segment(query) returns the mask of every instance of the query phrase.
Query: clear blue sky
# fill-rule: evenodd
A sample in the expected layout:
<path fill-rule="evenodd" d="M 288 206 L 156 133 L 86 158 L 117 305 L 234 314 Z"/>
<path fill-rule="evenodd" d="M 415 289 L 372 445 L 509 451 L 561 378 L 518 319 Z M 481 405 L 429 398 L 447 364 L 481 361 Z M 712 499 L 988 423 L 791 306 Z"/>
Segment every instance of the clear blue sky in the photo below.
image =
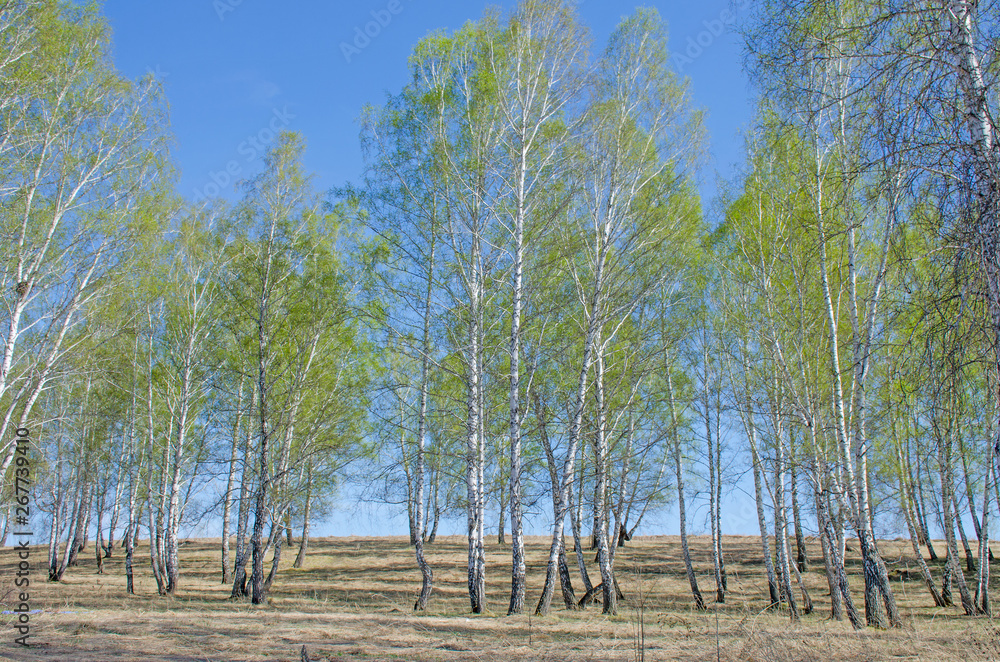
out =
<path fill-rule="evenodd" d="M 257 0 L 105 0 L 102 11 L 112 26 L 115 63 L 124 76 L 137 77 L 152 71 L 164 80 L 175 138 L 174 159 L 181 170 L 180 193 L 189 198 L 214 193 L 229 179 L 255 173 L 261 165 L 259 158 L 273 129 L 286 128 L 301 132 L 307 140 L 306 166 L 315 173 L 320 191 L 360 179 L 362 165 L 356 120 L 365 104 L 382 104 L 387 92 L 397 93 L 408 80 L 407 58 L 416 42 L 434 29 L 453 30 L 480 16 L 489 4 L 511 9 L 515 2 L 396 0 L 262 2 Z M 702 205 L 707 209 L 715 192 L 716 172 L 729 179 L 742 159 L 743 142 L 739 132 L 752 121 L 752 95 L 742 70 L 741 46 L 732 21 L 751 0 L 704 0 L 698 3 L 652 2 L 667 23 L 671 56 L 681 73 L 690 78 L 695 106 L 707 110 L 710 158 L 701 174 Z M 360 512 L 339 512 L 314 534 L 405 533 L 405 519 L 386 509 L 362 507 Z M 612 30 L 633 5 L 602 0 L 580 2 L 581 19 L 592 31 L 594 49 L 602 49 Z M 724 511 L 731 520 L 723 523 L 727 533 L 754 533 L 757 525 L 746 499 L 733 494 L 735 503 Z M 675 532 L 677 514 L 663 513 L 650 519 L 644 533 Z M 375 34 L 358 52 L 345 53 L 344 43 L 354 47 L 357 33 L 366 29 Z M 700 529 L 705 509 L 692 508 L 694 529 Z M 232 184 L 221 187 L 223 196 L 233 197 Z"/>
<path fill-rule="evenodd" d="M 174 156 L 181 169 L 180 192 L 187 197 L 215 192 L 214 182 L 225 183 L 227 166 L 244 176 L 258 170 L 260 149 L 274 127 L 300 131 L 307 140 L 306 165 L 315 172 L 320 190 L 359 179 L 361 169 L 357 117 L 364 104 L 381 104 L 387 92 L 398 92 L 407 81 L 407 58 L 415 42 L 435 29 L 453 30 L 478 17 L 489 4 L 511 9 L 515 2 L 395 0 L 265 2 L 258 0 L 105 0 L 103 12 L 112 25 L 115 62 L 122 73 L 133 78 L 152 70 L 164 79 L 176 142 Z M 752 104 L 746 80 L 741 71 L 740 41 L 728 16 L 737 16 L 749 0 L 707 0 L 697 3 L 653 2 L 669 27 L 669 47 L 683 73 L 691 78 L 695 106 L 706 109 L 712 158 L 702 173 L 702 193 L 707 199 L 714 194 L 716 170 L 727 178 L 743 153 L 739 131 L 752 120 Z M 599 0 L 580 2 L 582 21 L 592 30 L 595 48 L 602 48 L 610 32 L 633 5 Z M 375 35 L 361 51 L 345 54 L 344 43 L 354 47 L 355 37 L 367 27 Z"/>

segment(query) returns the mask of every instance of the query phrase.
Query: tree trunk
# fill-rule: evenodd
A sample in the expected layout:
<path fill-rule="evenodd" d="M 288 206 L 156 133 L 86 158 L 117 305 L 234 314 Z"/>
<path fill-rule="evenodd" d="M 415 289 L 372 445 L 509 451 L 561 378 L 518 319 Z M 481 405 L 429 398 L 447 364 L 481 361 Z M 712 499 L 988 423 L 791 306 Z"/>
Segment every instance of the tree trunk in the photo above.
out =
<path fill-rule="evenodd" d="M 484 544 L 485 510 L 485 431 L 483 350 L 484 330 L 482 252 L 480 219 L 478 207 L 472 218 L 470 261 L 469 273 L 464 280 L 468 297 L 467 348 L 464 354 L 466 390 L 465 451 L 466 475 L 467 556 L 467 585 L 471 611 L 477 614 L 485 611 L 485 548 Z"/>
<path fill-rule="evenodd" d="M 628 413 L 628 420 L 624 453 L 621 457 L 621 472 L 618 487 L 618 496 L 614 508 L 614 535 L 610 538 L 611 546 L 610 553 L 612 569 L 615 561 L 617 548 L 625 546 L 625 542 L 631 539 L 627 524 L 636 493 L 636 489 L 632 490 L 628 500 L 627 509 L 625 504 L 634 452 L 634 441 L 635 437 L 634 394 L 634 389 L 626 405 Z M 642 462 L 640 462 L 639 473 L 642 473 Z"/>
<path fill-rule="evenodd" d="M 130 421 L 129 442 L 129 455 L 128 520 L 123 539 L 126 551 L 125 567 L 126 573 L 126 592 L 130 595 L 134 594 L 134 558 L 140 523 L 142 505 L 138 503 L 138 493 L 139 481 L 142 474 L 145 454 L 143 448 L 139 449 L 138 458 L 135 457 L 135 434 L 134 423 L 137 412 L 137 400 L 134 396 L 134 384 L 133 387 L 132 414 Z"/>
<path fill-rule="evenodd" d="M 578 499 L 574 502 L 574 491 L 571 484 L 568 494 L 570 499 L 569 508 L 569 513 L 574 544 L 574 549 L 585 592 L 589 592 L 593 587 L 586 565 L 586 560 L 582 544 L 582 502 Z M 580 465 L 579 481 L 581 482 L 580 488 L 582 491 L 583 472 L 584 464 L 581 460 Z"/>
<path fill-rule="evenodd" d="M 253 478 L 253 458 L 251 442 L 251 432 L 248 428 L 244 431 L 243 442 L 243 455 L 236 539 L 236 552 L 232 578 L 233 582 L 233 588 L 231 592 L 231 599 L 248 596 L 246 566 L 249 555 L 247 535 L 251 495 L 251 482 Z M 255 408 L 257 393 L 255 383 L 251 395 L 250 409 Z"/>
<path fill-rule="evenodd" d="M 932 543 L 931 534 L 927 522 L 926 507 L 926 503 L 923 490 L 923 475 L 922 468 L 921 455 L 918 451 L 916 455 L 917 467 L 917 476 L 915 482 L 911 476 L 911 483 L 916 485 L 916 497 L 914 501 L 914 506 L 920 533 L 924 544 L 927 546 L 930 560 L 937 561 L 938 557 Z"/>
<path fill-rule="evenodd" d="M 766 520 L 763 493 L 761 460 L 759 454 L 756 441 L 756 427 L 752 419 L 752 409 L 748 409 L 746 427 L 751 453 L 752 466 L 758 524 L 762 548 L 762 556 L 765 568 L 768 586 L 768 591 L 771 607 L 777 607 L 780 603 L 780 593 L 773 563 Z M 746 404 L 750 406 L 749 397 Z"/>
<path fill-rule="evenodd" d="M 429 261 L 427 265 L 427 280 L 424 300 L 423 333 L 421 353 L 421 372 L 420 397 L 417 439 L 416 493 L 414 501 L 417 531 L 415 543 L 415 553 L 416 561 L 421 573 L 421 589 L 414 606 L 415 611 L 426 611 L 433 585 L 433 571 L 425 556 L 424 543 L 427 513 L 425 512 L 424 491 L 426 462 L 427 404 L 431 345 L 430 341 L 431 303 L 434 276 L 435 244 L 432 237 Z"/>
<path fill-rule="evenodd" d="M 946 606 L 950 606 L 954 605 L 952 592 L 953 580 L 953 566 L 946 556 L 945 565 L 942 581 L 941 597 Z"/>
<path fill-rule="evenodd" d="M 824 567 L 831 599 L 831 619 L 839 621 L 843 620 L 843 603 L 835 561 L 836 553 L 836 541 L 827 536 L 827 528 L 824 522 L 818 521 L 820 539 L 824 562 Z M 824 512 L 820 507 L 821 490 L 816 486 L 815 491 L 815 500 L 817 513 Z"/>
<path fill-rule="evenodd" d="M 691 558 L 686 529 L 686 515 L 682 464 L 678 422 L 672 387 L 672 380 L 669 364 L 666 369 L 668 400 L 671 416 L 672 441 L 677 483 L 680 537 L 685 569 L 696 607 L 700 612 L 707 609 L 699 589 Z"/>
<path fill-rule="evenodd" d="M 965 447 L 964 436 L 960 434 L 958 437 L 958 449 L 962 464 L 965 493 L 968 509 L 974 526 L 974 530 L 978 541 L 981 536 L 981 527 L 976 508 L 973 485 L 973 478 L 970 474 L 968 463 L 967 451 Z M 975 571 L 973 568 L 969 571 Z"/>
<path fill-rule="evenodd" d="M 167 592 L 173 594 L 176 590 L 179 579 L 179 565 L 178 532 L 180 520 L 180 506 L 179 502 L 181 482 L 181 469 L 186 439 L 189 410 L 189 389 L 191 381 L 191 369 L 188 364 L 184 370 L 181 386 L 180 407 L 177 432 L 172 460 L 165 543 L 166 561 Z"/>
<path fill-rule="evenodd" d="M 76 489 L 76 494 L 73 501 L 71 515 L 68 521 L 67 534 L 62 560 L 58 567 L 54 580 L 56 581 L 61 580 L 70 562 L 71 552 L 75 547 L 74 543 L 76 536 L 76 523 L 79 516 L 78 511 L 82 506 L 80 493 L 85 488 L 78 483 Z"/>
<path fill-rule="evenodd" d="M 67 562 L 67 566 L 76 566 L 78 561 L 78 554 L 85 549 L 91 511 L 93 488 L 93 480 L 90 476 L 89 468 L 84 472 L 83 482 L 83 490 L 79 507 L 76 512 L 76 518 L 72 530 L 74 531 Z M 89 467 L 90 459 L 85 461 Z"/>
<path fill-rule="evenodd" d="M 804 534 L 802 526 L 799 501 L 798 496 L 798 472 L 797 459 L 795 453 L 796 448 L 794 443 L 790 443 L 790 464 L 791 496 L 793 520 L 796 544 L 796 566 L 800 572 L 807 572 L 809 565 Z"/>
<path fill-rule="evenodd" d="M 725 603 L 725 591 L 721 566 L 718 492 L 717 487 L 718 473 L 716 461 L 717 457 L 715 446 L 719 440 L 713 438 L 711 420 L 711 398 L 709 390 L 709 365 L 707 337 L 703 343 L 704 379 L 704 418 L 707 448 L 709 479 L 709 512 L 713 567 L 713 572 L 716 585 L 716 603 Z"/>
<path fill-rule="evenodd" d="M 721 425 L 722 413 L 721 388 L 716 388 L 715 410 L 716 414 L 714 423 L 715 431 L 715 447 L 716 455 L 714 464 L 716 477 L 715 482 L 716 493 L 715 498 L 715 527 L 716 531 L 715 542 L 715 556 L 718 560 L 719 576 L 723 597 L 727 588 L 727 576 L 722 545 L 722 525 L 721 512 L 722 490 L 722 440 Z"/>
<path fill-rule="evenodd" d="M 853 602 L 851 595 L 843 560 L 839 553 L 836 542 L 836 534 L 833 528 L 828 508 L 828 495 L 824 491 L 817 495 L 818 512 L 818 520 L 824 528 L 823 534 L 828 542 L 828 550 L 837 579 L 837 584 L 843 603 L 844 608 L 852 625 L 855 630 L 860 630 L 864 628 L 864 624 Z"/>
<path fill-rule="evenodd" d="M 270 571 L 264 581 L 262 593 L 266 596 L 270 589 L 279 567 L 282 549 L 286 538 L 284 534 L 286 528 L 279 520 L 272 523 L 273 530 L 270 538 L 274 540 L 274 549 Z"/>
<path fill-rule="evenodd" d="M 802 612 L 805 614 L 811 614 L 814 608 L 811 598 L 806 587 L 801 574 L 796 564 L 790 563 L 792 569 L 796 578 L 796 581 L 802 594 L 803 600 L 803 608 Z"/>
<path fill-rule="evenodd" d="M 250 581 L 251 600 L 253 604 L 260 604 L 264 602 L 265 596 L 263 569 L 264 558 L 263 539 L 267 498 L 270 485 L 270 480 L 268 463 L 269 449 L 269 433 L 266 426 L 266 410 L 265 405 L 267 394 L 263 368 L 259 385 L 261 406 L 260 411 L 260 432 L 261 436 L 259 456 L 259 473 L 255 497 L 254 520 L 250 543 L 252 558 L 252 567 Z"/>
<path fill-rule="evenodd" d="M 984 495 L 978 554 L 979 568 L 977 576 L 974 604 L 978 607 L 981 613 L 992 618 L 992 612 L 989 597 L 989 576 L 990 572 L 989 549 L 989 484 L 994 468 L 994 444 L 992 439 L 989 439 L 986 463 L 987 469 L 984 482 Z"/>
<path fill-rule="evenodd" d="M 108 528 L 107 543 L 105 550 L 105 558 L 112 558 L 114 545 L 114 533 L 117 527 L 120 513 L 121 502 L 121 498 L 124 487 L 124 474 L 127 466 L 119 465 L 116 472 L 115 492 L 110 512 L 110 519 Z M 122 436 L 121 453 L 121 458 L 127 465 L 127 459 L 128 453 L 125 447 L 124 432 Z"/>
<path fill-rule="evenodd" d="M 126 547 L 125 569 L 126 571 L 126 592 L 129 596 L 134 594 L 134 568 L 135 536 L 133 526 L 138 523 L 130 521 L 129 525 L 126 529 L 124 536 L 124 540 Z"/>
<path fill-rule="evenodd" d="M 160 529 L 157 525 L 158 509 L 159 504 L 155 504 L 153 498 L 153 484 L 154 462 L 152 458 L 152 438 L 155 430 L 150 425 L 149 432 L 149 446 L 151 455 L 147 475 L 146 491 L 149 499 L 147 521 L 147 527 L 149 535 L 149 542 L 151 570 L 157 585 L 157 591 L 159 595 L 164 595 L 166 591 L 166 584 L 157 542 L 160 534 Z M 152 390 L 152 384 L 150 380 L 150 394 Z M 152 415 L 152 409 L 150 409 L 150 418 Z"/>
<path fill-rule="evenodd" d="M 553 497 L 553 516 L 558 517 L 562 512 L 564 517 L 567 510 L 563 508 L 560 499 L 558 471 L 550 439 L 547 432 L 548 416 L 547 408 L 541 404 L 539 392 L 535 392 L 532 400 L 534 404 L 535 418 L 538 423 L 539 435 L 545 455 Z M 567 609 L 573 610 L 577 608 L 575 594 L 572 585 L 566 558 L 565 541 L 559 553 L 559 576 L 564 604 Z"/>
<path fill-rule="evenodd" d="M 960 537 L 966 557 L 966 566 L 969 573 L 977 573 L 976 561 L 964 529 L 964 525 L 962 521 L 961 512 L 956 497 L 953 493 L 952 497 L 955 517 L 955 524 L 960 535 Z"/>
<path fill-rule="evenodd" d="M 572 584 L 566 556 L 565 541 L 559 554 L 559 571 L 561 591 L 564 602 L 564 607 L 568 610 L 573 610 L 577 609 L 577 601 Z"/>
<path fill-rule="evenodd" d="M 104 556 L 104 545 L 102 524 L 104 495 L 103 491 L 98 501 L 96 523 L 97 525 L 96 530 L 95 553 L 97 569 L 97 574 L 104 574 L 104 566 L 103 562 Z"/>
<path fill-rule="evenodd" d="M 505 535 L 507 510 L 509 506 L 509 499 L 505 498 L 508 488 L 504 483 L 503 477 L 499 467 L 498 468 L 498 482 L 497 489 L 498 495 L 498 512 L 497 541 L 498 545 L 502 546 L 506 544 L 506 539 Z"/>
<path fill-rule="evenodd" d="M 469 336 L 471 345 L 470 354 L 471 359 L 468 380 L 467 407 L 466 452 L 466 486 L 467 492 L 468 588 L 471 610 L 475 614 L 482 613 L 485 608 L 485 588 L 484 565 L 481 561 L 483 554 L 483 507 L 484 489 L 481 481 L 482 456 L 483 440 L 481 436 L 481 429 L 480 348 L 480 328 L 475 318 L 470 324 Z M 473 309 L 478 311 L 478 304 L 474 304 Z"/>
<path fill-rule="evenodd" d="M 914 516 L 911 510 L 908 497 L 910 491 L 905 482 L 902 454 L 901 450 L 897 448 L 897 460 L 899 464 L 898 476 L 899 484 L 900 506 L 904 516 L 907 526 L 912 548 L 923 579 L 931 595 L 936 607 L 942 607 L 946 606 L 936 587 L 932 574 L 920 550 L 919 539 L 914 521 Z"/>
<path fill-rule="evenodd" d="M 58 568 L 59 534 L 61 510 L 61 502 L 55 502 L 50 527 L 48 551 L 48 581 L 58 581 Z"/>
<path fill-rule="evenodd" d="M 604 361 L 603 348 L 597 351 L 596 363 L 595 392 L 597 415 L 597 427 L 594 438 L 595 476 L 595 500 L 594 507 L 596 524 L 594 533 L 597 539 L 597 558 L 603 586 L 602 593 L 603 601 L 602 614 L 617 614 L 617 597 L 608 541 L 608 506 L 607 499 L 608 451 L 606 435 L 606 414 L 604 396 Z"/>
<path fill-rule="evenodd" d="M 525 594 L 526 573 L 524 553 L 522 500 L 521 418 L 520 389 L 520 368 L 522 300 L 524 293 L 523 273 L 524 269 L 525 181 L 527 165 L 527 144 L 522 141 L 519 167 L 516 176 L 516 209 L 514 221 L 514 249 L 512 277 L 512 303 L 509 348 L 510 367 L 509 390 L 510 487 L 509 497 L 512 542 L 511 547 L 512 568 L 510 600 L 507 615 L 519 614 L 523 611 Z M 501 524 L 501 538 L 504 531 Z"/>
<path fill-rule="evenodd" d="M 579 374 L 568 438 L 568 446 L 561 476 L 560 495 L 561 513 L 554 521 L 545 581 L 540 599 L 536 608 L 536 614 L 540 615 L 547 614 L 550 608 L 555 580 L 558 570 L 558 554 L 562 541 L 565 517 L 571 484 L 574 479 L 574 467 L 583 425 L 583 417 L 588 389 L 588 377 L 593 360 L 594 346 L 598 330 L 598 311 L 603 280 L 603 254 L 598 263 L 595 286 L 591 296 L 587 329 L 584 340 L 582 363 Z"/>
<path fill-rule="evenodd" d="M 53 509 L 50 526 L 48 552 L 48 581 L 58 581 L 60 577 L 59 549 L 63 523 L 65 522 L 67 503 L 67 492 L 75 483 L 72 470 L 65 483 L 61 469 L 54 472 L 54 484 L 52 488 Z M 55 447 L 56 457 L 62 457 L 63 453 L 62 435 L 55 434 Z"/>
<path fill-rule="evenodd" d="M 434 517 L 430 531 L 427 536 L 427 544 L 434 544 L 442 512 L 440 501 L 440 470 L 438 469 L 433 472 L 432 492 L 433 508 Z"/>
<path fill-rule="evenodd" d="M 306 482 L 306 489 L 302 528 L 301 538 L 299 548 L 293 563 L 293 568 L 302 568 L 305 556 L 307 552 L 309 540 L 312 499 L 312 467 L 311 462 L 307 461 L 305 480 Z"/>
<path fill-rule="evenodd" d="M 48 581 L 59 581 L 59 541 L 65 508 L 65 495 L 61 472 L 56 472 L 56 481 L 53 494 L 54 502 L 50 529 L 48 553 Z M 57 441 L 57 454 L 61 449 Z"/>
<path fill-rule="evenodd" d="M 243 409 L 242 403 L 244 382 L 241 378 L 236 400 L 236 419 L 234 423 L 226 491 L 224 495 L 221 550 L 222 584 L 229 585 L 232 581 L 232 573 L 230 561 L 230 546 L 232 506 L 234 499 L 235 476 L 237 467 L 239 443 L 241 435 L 241 428 Z"/>
<path fill-rule="evenodd" d="M 952 509 L 954 503 L 951 456 L 951 447 L 950 432 L 945 432 L 939 439 L 939 460 L 941 476 L 942 502 L 942 517 L 948 554 L 946 563 L 951 572 L 946 576 L 958 585 L 963 609 L 967 615 L 978 615 L 978 609 L 973 601 L 959 563 L 955 532 L 955 514 Z M 942 592 L 950 597 L 950 590 Z"/>
<path fill-rule="evenodd" d="M 785 503 L 785 453 L 784 442 L 781 426 L 775 426 L 775 449 L 776 455 L 774 471 L 774 520 L 779 581 L 781 595 L 788 604 L 791 619 L 794 623 L 799 620 L 799 611 L 792 587 L 791 580 L 787 525 L 787 513 Z"/>
<path fill-rule="evenodd" d="M 418 528 L 416 520 L 416 508 L 414 504 L 415 491 L 414 477 L 410 469 L 410 461 L 406 441 L 406 430 L 404 404 L 403 398 L 398 398 L 399 434 L 399 448 L 403 473 L 406 481 L 407 499 L 407 511 L 409 535 L 409 542 L 411 546 L 415 545 L 418 534 Z"/>
<path fill-rule="evenodd" d="M 258 473 L 255 494 L 254 519 L 251 541 L 252 567 L 250 581 L 251 600 L 253 604 L 262 604 L 265 599 L 263 568 L 264 559 L 263 536 L 267 500 L 271 481 L 269 466 L 270 443 L 270 432 L 268 428 L 268 401 L 269 393 L 266 372 L 266 342 L 264 324 L 267 297 L 261 299 L 261 309 L 258 315 L 258 346 L 257 350 L 258 368 L 258 431 L 260 438 L 258 456 Z"/>

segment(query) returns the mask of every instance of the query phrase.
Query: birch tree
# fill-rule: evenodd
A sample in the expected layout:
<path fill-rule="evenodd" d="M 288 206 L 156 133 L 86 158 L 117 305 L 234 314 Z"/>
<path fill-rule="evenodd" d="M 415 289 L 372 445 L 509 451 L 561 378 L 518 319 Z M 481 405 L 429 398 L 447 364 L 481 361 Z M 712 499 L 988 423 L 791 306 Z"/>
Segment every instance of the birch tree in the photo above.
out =
<path fill-rule="evenodd" d="M 162 397 L 170 423 L 163 455 L 166 463 L 162 468 L 167 492 L 164 496 L 166 503 L 164 553 L 167 594 L 176 592 L 180 574 L 178 550 L 178 533 L 182 516 L 182 488 L 188 473 L 185 466 L 194 454 L 190 448 L 199 420 L 203 428 L 209 385 L 209 376 L 213 369 L 213 338 L 219 334 L 218 325 L 220 290 L 219 275 L 225 264 L 223 258 L 225 248 L 219 234 L 212 234 L 212 215 L 195 213 L 181 217 L 175 240 L 170 247 L 171 261 L 167 264 L 163 279 L 164 323 L 161 336 L 163 367 Z"/>
<path fill-rule="evenodd" d="M 578 247 L 566 266 L 578 303 L 574 314 L 582 340 L 581 363 L 569 422 L 568 443 L 560 482 L 560 502 L 567 504 L 591 381 L 590 372 L 596 368 L 594 387 L 604 384 L 600 366 L 606 352 L 645 297 L 662 285 L 666 275 L 657 254 L 671 241 L 681 241 L 698 217 L 686 188 L 685 172 L 697 151 L 700 121 L 689 109 L 685 87 L 668 68 L 661 19 L 653 12 L 641 11 L 624 20 L 612 36 L 594 75 L 595 102 L 581 126 L 581 161 L 576 170 L 582 199 L 579 210 L 570 214 L 568 221 Z M 617 601 L 606 526 L 606 508 L 603 502 L 596 506 L 598 558 L 602 579 L 604 613 L 616 613 Z M 565 514 L 557 517 L 553 527 L 545 587 L 536 612 L 547 612 L 558 566 L 558 553 Z M 599 414 L 595 438 L 596 498 L 601 500 L 606 488 L 607 436 Z"/>
<path fill-rule="evenodd" d="M 522 408 L 522 374 L 523 312 L 529 285 L 525 280 L 526 251 L 542 243 L 539 235 L 554 219 L 551 205 L 541 206 L 553 196 L 546 189 L 558 188 L 558 178 L 564 174 L 566 157 L 564 148 L 568 135 L 567 121 L 583 82 L 582 66 L 587 48 L 587 37 L 570 6 L 561 2 L 526 0 L 518 6 L 505 29 L 489 47 L 489 65 L 500 89 L 496 100 L 504 126 L 500 134 L 501 174 L 503 185 L 500 195 L 505 205 L 500 220 L 510 237 L 510 338 L 508 348 L 509 364 L 510 512 L 512 540 L 512 575 L 509 614 L 520 613 L 524 607 L 525 569 L 522 516 L 522 426 L 528 408 Z"/>
<path fill-rule="evenodd" d="M 302 140 L 297 134 L 282 132 L 266 156 L 262 173 L 247 183 L 246 195 L 237 211 L 238 224 L 246 234 L 238 239 L 232 268 L 228 272 L 226 285 L 232 305 L 240 315 L 233 327 L 237 342 L 251 349 L 253 358 L 252 374 L 256 385 L 256 409 L 254 413 L 256 482 L 253 488 L 253 523 L 250 544 L 252 566 L 249 591 L 254 605 L 265 600 L 264 554 L 273 543 L 279 559 L 283 528 L 282 512 L 276 489 L 284 479 L 287 471 L 287 455 L 293 424 L 281 407 L 299 395 L 288 388 L 289 368 L 282 345 L 289 342 L 295 331 L 287 314 L 296 294 L 295 279 L 309 253 L 310 230 L 315 231 L 320 218 L 318 198 L 310 190 L 308 177 L 301 168 Z M 242 565 L 248 560 L 238 555 L 233 596 L 242 594 Z M 294 357 L 308 361 L 311 351 L 290 354 Z M 268 522 L 271 530 L 265 539 L 264 532 Z"/>
<path fill-rule="evenodd" d="M 143 238 L 159 220 L 141 213 L 157 193 L 165 141 L 165 106 L 158 86 L 153 80 L 127 81 L 114 70 L 107 44 L 107 28 L 93 7 L 59 2 L 15 2 L 0 10 L 0 30 L 4 35 L 0 57 L 4 83 L 0 114 L 3 127 L 0 143 L 0 168 L 4 174 L 0 195 L 3 252 L 0 273 L 2 348 L 0 359 L 0 436 L 7 440 L 9 425 L 23 426 L 58 365 L 84 336 L 79 332 L 88 307 L 112 289 Z M 0 450 L 0 475 L 5 475 L 13 458 L 14 444 L 8 441 Z"/>

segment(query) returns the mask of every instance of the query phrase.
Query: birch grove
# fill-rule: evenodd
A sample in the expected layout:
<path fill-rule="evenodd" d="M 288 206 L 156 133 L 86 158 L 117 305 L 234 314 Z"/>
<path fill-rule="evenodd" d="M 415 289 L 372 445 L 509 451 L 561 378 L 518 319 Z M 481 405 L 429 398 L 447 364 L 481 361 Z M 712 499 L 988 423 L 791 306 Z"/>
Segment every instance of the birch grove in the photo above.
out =
<path fill-rule="evenodd" d="M 279 131 L 231 200 L 186 201 L 176 190 L 164 89 L 151 77 L 129 81 L 112 64 L 109 29 L 95 6 L 52 0 L 17 0 L 0 6 L 0 299 L 0 405 L 1 543 L 14 526 L 16 429 L 31 428 L 40 537 L 49 581 L 64 581 L 92 561 L 102 574 L 124 553 L 125 592 L 179 596 L 187 592 L 184 539 L 206 529 L 214 536 L 212 574 L 233 600 L 262 605 L 287 568 L 315 571 L 311 541 L 333 509 L 357 498 L 399 513 L 412 548 L 413 610 L 432 611 L 448 580 L 438 536 L 461 532 L 461 597 L 472 614 L 549 616 L 558 587 L 563 610 L 581 611 L 599 602 L 604 615 L 621 618 L 646 604 L 622 582 L 633 536 L 676 531 L 680 603 L 717 614 L 750 593 L 756 607 L 799 621 L 829 617 L 857 628 L 901 629 L 914 622 L 896 602 L 902 570 L 885 552 L 887 538 L 902 537 L 926 606 L 990 616 L 991 538 L 1000 501 L 1000 180 L 998 4 L 990 0 L 757 2 L 738 18 L 746 68 L 760 101 L 745 132 L 743 164 L 714 200 L 700 199 L 708 141 L 704 115 L 671 55 L 683 42 L 654 9 L 636 9 L 596 44 L 576 2 L 527 0 L 418 40 L 405 64 L 406 82 L 360 113 L 363 168 L 358 181 L 319 191 L 300 132 Z M 733 559 L 732 533 L 753 535 L 753 560 Z M 760 563 L 759 583 L 748 590 L 738 564 Z"/>

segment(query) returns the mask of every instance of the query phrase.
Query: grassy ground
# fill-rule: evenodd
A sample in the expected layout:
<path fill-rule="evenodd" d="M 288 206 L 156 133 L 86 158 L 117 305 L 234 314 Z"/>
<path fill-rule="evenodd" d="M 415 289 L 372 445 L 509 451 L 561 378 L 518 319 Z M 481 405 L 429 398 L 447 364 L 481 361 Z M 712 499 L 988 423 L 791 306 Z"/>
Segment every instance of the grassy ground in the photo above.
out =
<path fill-rule="evenodd" d="M 405 538 L 330 538 L 313 540 L 303 569 L 290 568 L 295 553 L 287 551 L 267 605 L 228 601 L 229 587 L 220 584 L 218 540 L 190 540 L 181 547 L 182 579 L 176 596 L 158 597 L 148 570 L 148 549 L 141 547 L 135 596 L 125 595 L 123 553 L 105 562 L 105 574 L 97 576 L 92 544 L 78 567 L 70 568 L 61 583 L 44 582 L 45 549 L 32 548 L 31 607 L 31 649 L 16 645 L 12 615 L 0 615 L 0 659 L 90 661 L 298 660 L 304 644 L 311 660 L 693 660 L 792 662 L 803 660 L 1000 660 L 1000 629 L 989 619 L 963 617 L 959 609 L 935 609 L 920 579 L 892 582 L 907 627 L 898 630 L 853 632 L 847 622 L 829 621 L 829 599 L 818 546 L 811 541 L 812 567 L 804 574 L 816 611 L 791 624 L 786 612 L 766 612 L 766 588 L 757 537 L 724 537 L 729 584 L 725 603 L 698 614 L 693 608 L 676 537 L 637 538 L 619 551 L 616 566 L 625 598 L 618 617 L 602 617 L 599 604 L 576 612 L 565 611 L 557 589 L 549 617 L 505 616 L 509 583 L 508 548 L 490 544 L 487 561 L 488 614 L 468 614 L 464 539 L 446 537 L 427 548 L 436 574 L 430 610 L 418 615 L 411 612 L 420 576 Z M 547 539 L 527 539 L 528 603 L 533 609 L 544 577 Z M 907 543 L 886 540 L 879 544 L 894 577 L 919 576 Z M 11 591 L 18 558 L 12 549 L 0 549 L 0 604 L 8 611 L 17 603 Z M 715 596 L 707 538 L 694 538 L 693 549 L 706 602 Z M 857 555 L 849 552 L 855 603 L 864 606 Z"/>

